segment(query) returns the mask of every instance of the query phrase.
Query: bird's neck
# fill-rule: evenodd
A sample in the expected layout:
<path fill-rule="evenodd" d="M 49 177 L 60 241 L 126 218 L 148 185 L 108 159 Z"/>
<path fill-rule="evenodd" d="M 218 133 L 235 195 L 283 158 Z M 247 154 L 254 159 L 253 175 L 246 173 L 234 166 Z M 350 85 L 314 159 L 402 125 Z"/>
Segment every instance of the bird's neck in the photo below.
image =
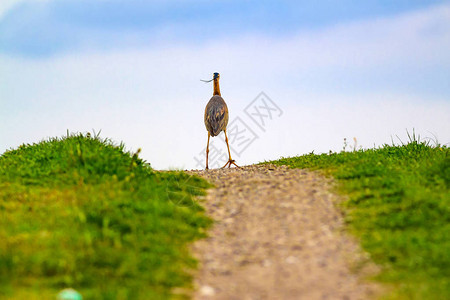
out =
<path fill-rule="evenodd" d="M 217 79 L 215 80 L 214 81 L 214 91 L 213 95 L 217 95 L 221 96 L 219 84 L 219 80 Z"/>

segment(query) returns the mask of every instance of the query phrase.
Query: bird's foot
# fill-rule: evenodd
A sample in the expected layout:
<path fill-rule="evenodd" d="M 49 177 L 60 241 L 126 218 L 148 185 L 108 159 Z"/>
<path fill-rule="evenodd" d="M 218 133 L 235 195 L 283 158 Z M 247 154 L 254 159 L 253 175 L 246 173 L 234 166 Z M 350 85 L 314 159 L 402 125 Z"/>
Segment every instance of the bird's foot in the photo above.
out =
<path fill-rule="evenodd" d="M 228 166 L 228 168 L 230 168 L 232 164 L 236 166 L 237 168 L 241 168 L 234 162 L 236 161 L 231 159 L 220 169 L 222 169 Z"/>

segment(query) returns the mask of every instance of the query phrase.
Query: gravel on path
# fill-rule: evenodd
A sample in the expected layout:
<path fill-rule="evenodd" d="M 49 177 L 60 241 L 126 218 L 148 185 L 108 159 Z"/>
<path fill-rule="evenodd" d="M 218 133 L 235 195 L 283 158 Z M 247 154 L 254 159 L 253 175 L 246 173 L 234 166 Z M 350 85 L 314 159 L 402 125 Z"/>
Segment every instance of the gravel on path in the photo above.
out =
<path fill-rule="evenodd" d="M 345 232 L 343 217 L 336 205 L 340 197 L 331 192 L 332 181 L 314 172 L 270 165 L 253 165 L 240 168 L 198 171 L 189 171 L 210 180 L 216 187 L 209 190 L 202 202 L 207 212 L 216 222 L 209 233 L 209 237 L 194 244 L 193 248 L 194 254 L 200 261 L 200 268 L 196 275 L 194 299 L 372 299 L 381 291 L 377 285 L 364 279 L 369 274 L 376 272 L 376 268 L 361 250 L 356 240 Z"/>

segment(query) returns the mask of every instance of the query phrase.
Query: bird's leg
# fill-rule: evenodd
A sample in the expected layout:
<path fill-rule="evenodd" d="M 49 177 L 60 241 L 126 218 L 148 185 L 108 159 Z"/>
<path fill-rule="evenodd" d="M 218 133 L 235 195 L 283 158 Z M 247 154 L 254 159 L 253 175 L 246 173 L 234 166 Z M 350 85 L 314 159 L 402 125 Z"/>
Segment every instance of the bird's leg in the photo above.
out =
<path fill-rule="evenodd" d="M 206 169 L 210 169 L 208 167 L 208 162 L 209 146 L 210 134 L 208 131 L 208 138 L 206 152 Z"/>
<path fill-rule="evenodd" d="M 228 139 L 227 137 L 226 130 L 224 130 L 225 135 L 225 139 L 227 146 L 229 157 L 229 161 L 221 168 L 225 168 L 228 164 L 228 168 L 230 168 L 232 164 L 239 168 L 239 167 L 235 162 L 235 160 L 232 160 L 230 150 Z"/>

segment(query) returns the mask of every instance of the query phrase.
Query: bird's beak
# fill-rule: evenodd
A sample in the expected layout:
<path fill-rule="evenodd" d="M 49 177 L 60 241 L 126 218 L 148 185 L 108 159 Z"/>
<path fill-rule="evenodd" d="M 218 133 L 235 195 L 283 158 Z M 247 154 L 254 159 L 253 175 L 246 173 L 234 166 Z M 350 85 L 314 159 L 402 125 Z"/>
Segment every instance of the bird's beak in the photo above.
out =
<path fill-rule="evenodd" d="M 212 80 L 199 80 L 204 82 L 207 83 L 212 81 L 215 79 L 210 79 Z"/>

